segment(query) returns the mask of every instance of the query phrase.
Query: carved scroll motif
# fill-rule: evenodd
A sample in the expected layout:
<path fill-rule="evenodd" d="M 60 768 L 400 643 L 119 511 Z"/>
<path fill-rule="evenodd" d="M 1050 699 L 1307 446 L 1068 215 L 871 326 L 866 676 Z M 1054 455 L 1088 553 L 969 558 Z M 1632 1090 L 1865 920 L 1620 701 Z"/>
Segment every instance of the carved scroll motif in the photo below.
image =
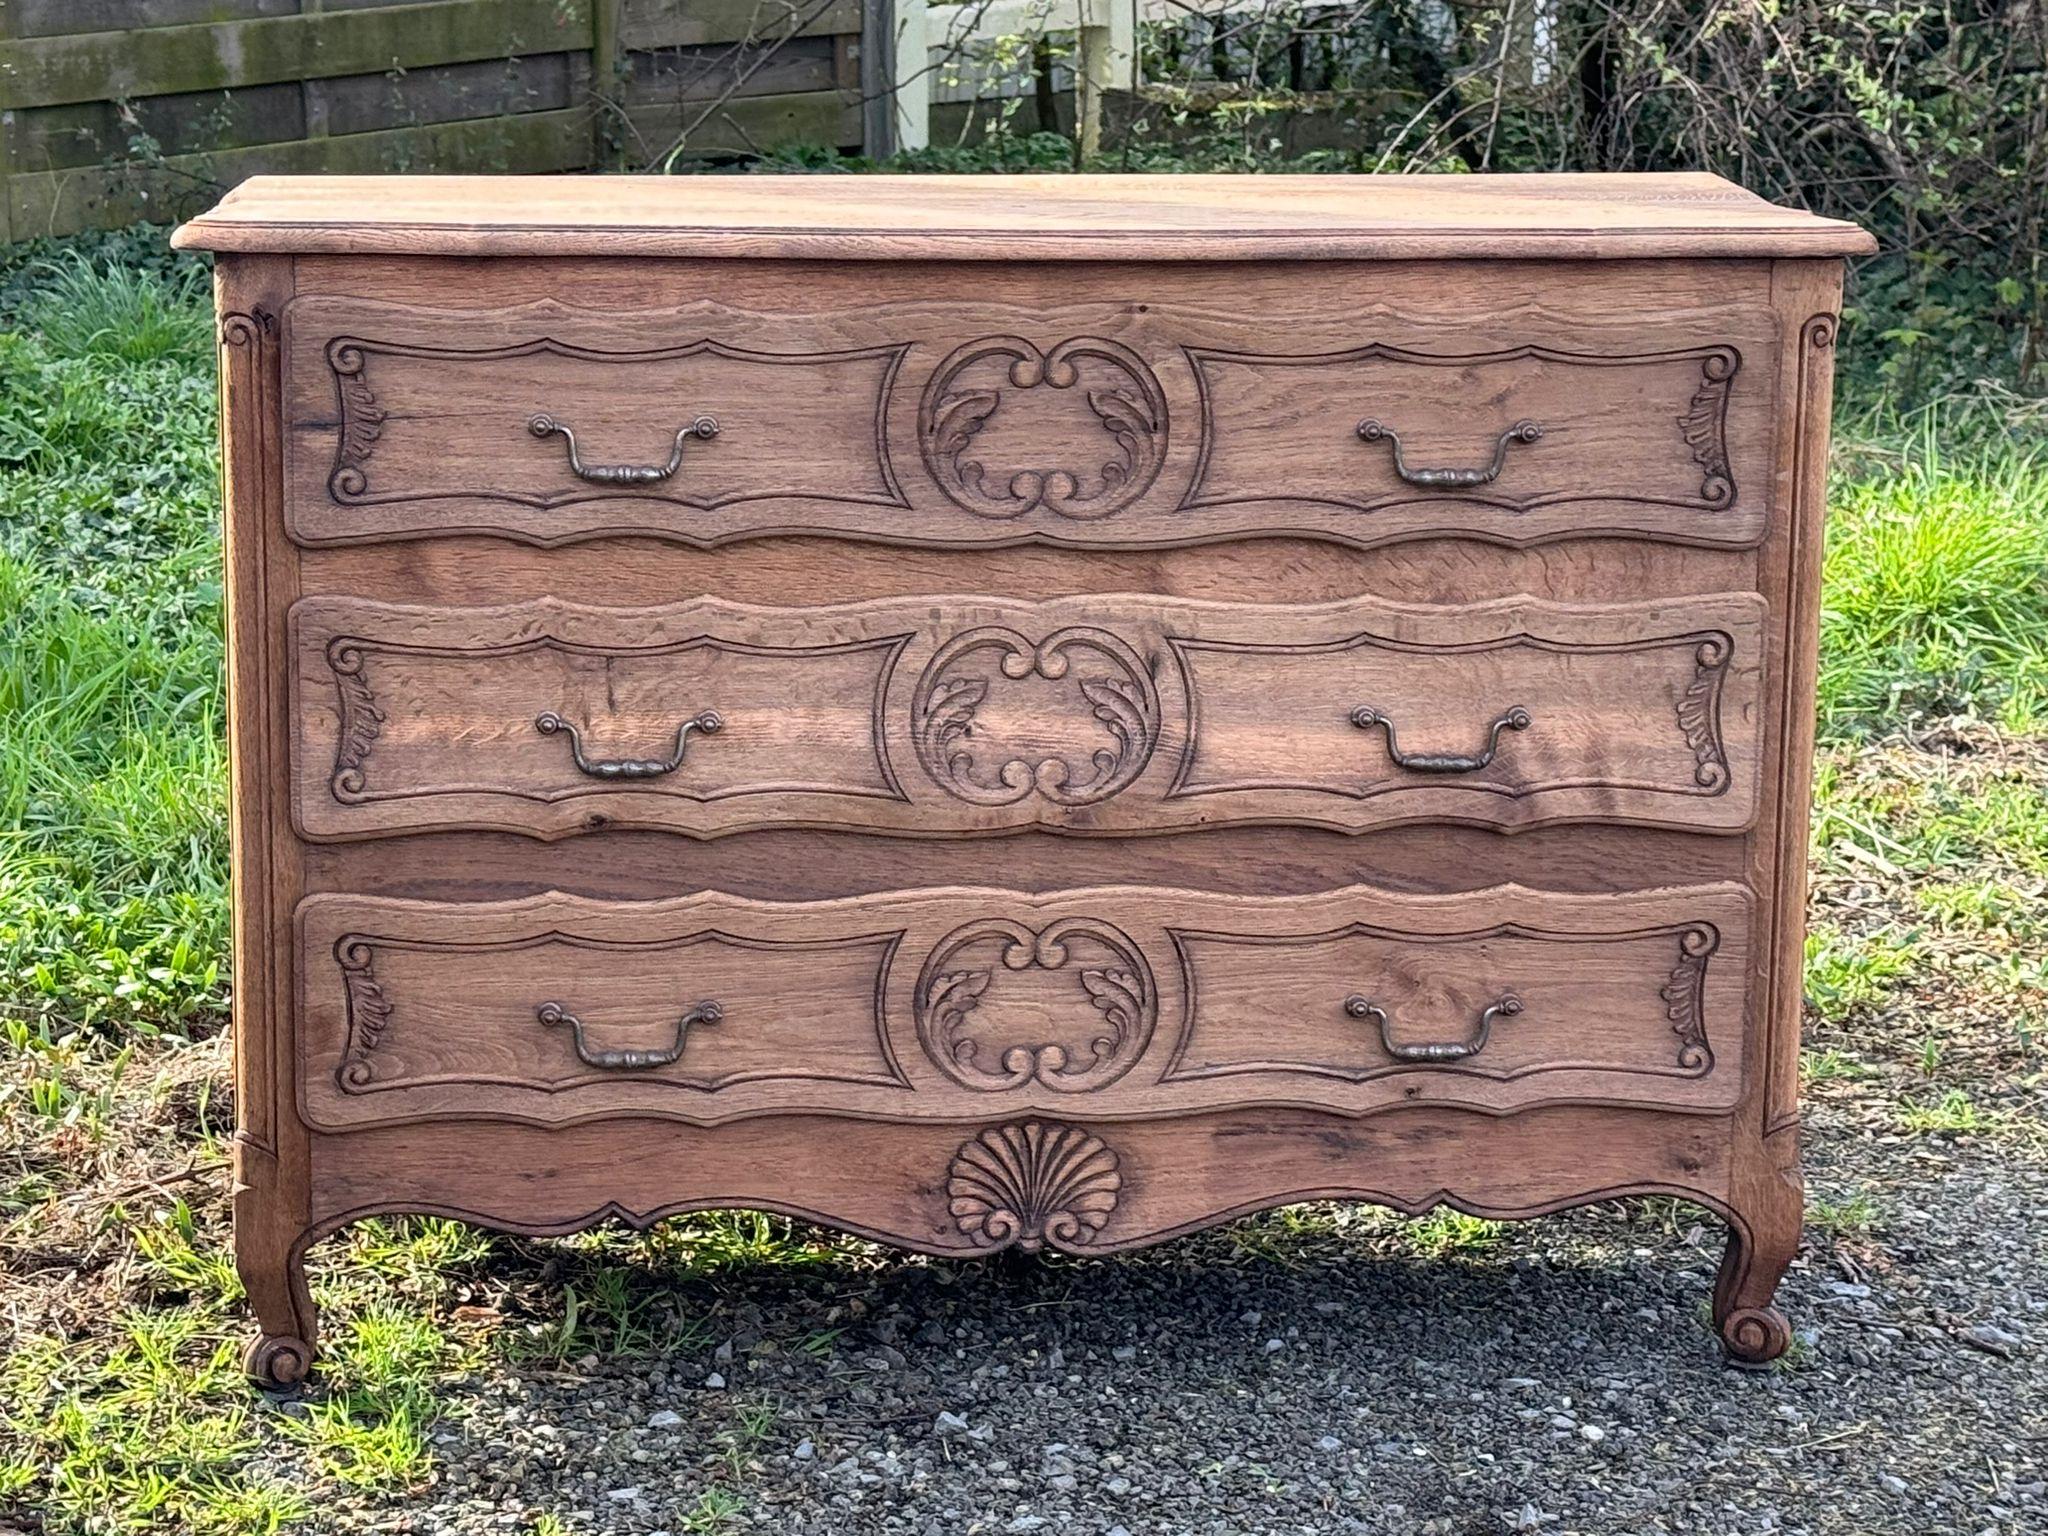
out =
<path fill-rule="evenodd" d="M 1068 338 L 1046 351 L 1020 336 L 994 336 L 967 343 L 950 354 L 933 374 L 920 403 L 917 433 L 925 463 L 944 495 L 967 512 L 992 519 L 1017 518 L 1041 509 L 1066 519 L 1089 520 L 1111 516 L 1141 497 L 1160 472 L 1167 446 L 1167 405 L 1156 375 L 1136 353 L 1116 342 L 1089 336 Z M 1057 391 L 1080 389 L 1091 414 L 1116 447 L 1114 456 L 1086 469 L 1037 461 L 992 470 L 984 432 L 1000 412 L 1025 410 L 1012 400 L 1042 387 Z"/>
<path fill-rule="evenodd" d="M 359 934 L 345 934 L 336 942 L 334 953 L 342 974 L 346 1003 L 346 1040 L 337 1076 L 341 1090 L 352 1093 L 364 1090 L 372 1084 L 371 1058 L 391 1020 L 392 1005 L 374 974 L 375 951 L 370 941 Z"/>
<path fill-rule="evenodd" d="M 1702 640 L 1695 650 L 1696 674 L 1679 699 L 1677 710 L 1678 724 L 1696 761 L 1695 782 L 1713 794 L 1724 791 L 1730 783 L 1730 770 L 1722 737 L 1721 699 L 1733 651 L 1732 638 L 1718 632 Z"/>
<path fill-rule="evenodd" d="M 353 636 L 340 636 L 329 642 L 325 654 L 336 684 L 340 714 L 335 766 L 329 783 L 335 799 L 350 804 L 362 798 L 366 787 L 365 763 L 386 717 L 374 700 L 365 671 L 365 644 Z"/>
<path fill-rule="evenodd" d="M 1131 784 L 1142 773 L 1158 743 L 1161 726 L 1160 701 L 1146 664 L 1126 643 L 1104 630 L 1078 627 L 1062 629 L 1035 643 L 1014 629 L 991 627 L 965 631 L 939 649 L 919 681 L 912 703 L 912 733 L 918 758 L 935 783 L 961 800 L 988 806 L 1010 805 L 1036 792 L 1055 804 L 1073 806 L 1104 800 Z M 977 713 L 1002 680 L 1064 680 L 1078 657 L 1095 660 L 1101 671 L 1077 679 L 1074 692 L 1086 712 L 1108 735 L 1111 743 L 1092 752 L 1088 769 L 1078 772 L 1065 756 L 1007 757 L 990 778 L 979 770 L 976 749 Z"/>
<path fill-rule="evenodd" d="M 1735 496 L 1726 438 L 1726 417 L 1731 384 L 1739 364 L 1739 356 L 1731 349 L 1716 349 L 1701 360 L 1702 380 L 1691 399 L 1688 411 L 1677 419 L 1693 458 L 1705 474 L 1699 495 L 1710 506 L 1726 506 Z"/>
<path fill-rule="evenodd" d="M 1711 1070 L 1715 1058 L 1705 1031 L 1705 977 L 1708 958 L 1719 948 L 1720 934 L 1712 925 L 1700 924 L 1687 927 L 1679 935 L 1680 957 L 1661 992 L 1673 1030 L 1680 1042 L 1677 1059 L 1680 1067 L 1700 1076 Z"/>
<path fill-rule="evenodd" d="M 1157 999 L 1153 976 L 1136 943 L 1119 929 L 1100 921 L 1076 917 L 1037 930 L 1010 919 L 992 919 L 958 928 L 937 946 L 924 967 L 916 989 L 914 1009 L 919 1039 L 930 1059 L 953 1080 L 970 1089 L 1001 1092 L 1034 1083 L 1061 1092 L 1083 1092 L 1106 1086 L 1124 1075 L 1147 1048 L 1156 1021 Z M 1000 1024 L 979 1035 L 974 1030 L 976 1010 L 1001 999 L 1002 973 L 1061 972 L 1072 968 L 1074 985 L 1063 1005 L 1059 994 L 1025 1013 L 1035 1026 L 1034 1037 L 1011 1038 Z"/>
<path fill-rule="evenodd" d="M 1012 1246 L 1034 1253 L 1047 1246 L 1070 1252 L 1085 1248 L 1106 1225 L 1119 1199 L 1123 1181 L 1116 1153 L 1094 1135 L 1076 1126 L 1029 1120 L 990 1128 L 962 1145 L 951 1162 L 946 1187 L 950 1214 L 959 1230 L 992 1250 Z"/>
<path fill-rule="evenodd" d="M 334 466 L 328 479 L 329 491 L 340 502 L 363 496 L 368 489 L 367 466 L 387 414 L 378 404 L 365 376 L 366 355 L 364 347 L 350 338 L 338 338 L 330 343 L 325 354 L 336 381 L 341 424 Z"/>

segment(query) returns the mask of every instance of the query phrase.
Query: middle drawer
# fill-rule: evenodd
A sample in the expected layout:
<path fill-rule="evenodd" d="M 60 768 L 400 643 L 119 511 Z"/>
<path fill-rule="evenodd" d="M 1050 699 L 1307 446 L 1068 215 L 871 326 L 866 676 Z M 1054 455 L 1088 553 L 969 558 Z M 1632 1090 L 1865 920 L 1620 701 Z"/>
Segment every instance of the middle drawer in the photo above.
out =
<path fill-rule="evenodd" d="M 499 608 L 431 608 L 312 596 L 292 608 L 294 819 L 307 838 L 342 839 L 430 830 L 497 829 L 550 838 L 620 825 L 706 835 L 781 826 L 958 836 L 1030 827 L 1119 834 L 1249 822 L 1350 830 L 1429 819 L 1511 829 L 1580 818 L 1736 833 L 1753 819 L 1766 604 L 1754 594 L 1718 594 L 1635 604 L 1568 605 L 1522 597 L 1448 608 L 1365 600 L 1275 607 L 1109 594 L 1036 602 L 941 596 L 789 610 L 702 600 L 649 609 L 597 608 L 547 598 Z"/>

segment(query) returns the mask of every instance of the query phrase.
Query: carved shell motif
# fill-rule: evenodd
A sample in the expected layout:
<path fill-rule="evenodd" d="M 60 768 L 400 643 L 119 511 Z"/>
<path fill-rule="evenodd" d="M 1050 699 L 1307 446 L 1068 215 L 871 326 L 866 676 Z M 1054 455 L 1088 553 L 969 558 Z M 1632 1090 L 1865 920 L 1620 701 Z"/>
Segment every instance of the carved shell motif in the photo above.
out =
<path fill-rule="evenodd" d="M 1069 1253 L 1087 1246 L 1106 1224 L 1119 1199 L 1123 1181 L 1117 1155 L 1094 1135 L 1075 1126 L 1028 1120 L 987 1129 L 961 1146 L 951 1162 L 946 1189 L 951 1217 L 961 1232 L 992 1250 L 1014 1245 L 1028 1253 L 1049 1246 Z"/>
<path fill-rule="evenodd" d="M 960 1085 L 979 1091 L 1004 1091 L 1035 1083 L 1060 1092 L 1083 1092 L 1103 1087 L 1124 1075 L 1148 1046 L 1156 1022 L 1157 1002 L 1153 976 L 1134 942 L 1117 928 L 1093 919 L 1068 917 L 1037 931 L 1009 919 L 993 919 L 956 929 L 932 951 L 916 988 L 914 1010 L 919 1039 L 928 1057 Z M 1004 991 L 1001 972 L 1015 973 L 1021 983 L 1054 981 L 1056 973 L 1067 973 L 1057 986 L 1020 986 L 1020 1015 L 1030 1033 L 1021 1038 L 997 1024 L 978 1038 L 972 1027 L 976 1011 Z"/>
<path fill-rule="evenodd" d="M 1106 631 L 1078 627 L 1060 630 L 1035 643 L 1015 630 L 993 627 L 966 631 L 939 649 L 920 679 L 912 701 L 912 733 L 918 758 L 936 784 L 968 803 L 992 806 L 1012 804 L 1036 792 L 1055 804 L 1073 806 L 1104 800 L 1138 778 L 1159 742 L 1161 707 L 1146 664 L 1126 643 Z M 1098 663 L 1101 674 L 1079 678 L 1074 692 L 1112 742 L 1091 752 L 1088 770 L 1078 772 L 1064 755 L 1010 756 L 997 766 L 993 779 L 978 771 L 976 746 L 977 714 L 1000 679 L 1023 681 L 1035 677 L 1056 682 L 1068 677 L 1076 656 Z"/>
<path fill-rule="evenodd" d="M 1109 517 L 1142 496 L 1160 472 L 1167 446 L 1167 406 L 1156 376 L 1137 354 L 1113 340 L 1084 336 L 1067 338 L 1046 351 L 1020 336 L 993 336 L 966 343 L 948 356 L 935 371 L 920 402 L 918 429 L 922 455 L 937 485 L 953 503 L 978 516 L 1001 519 L 1021 517 L 1040 509 L 1071 520 Z M 1089 411 L 1116 447 L 1116 454 L 1090 469 L 1027 461 L 992 471 L 988 461 L 995 456 L 978 440 L 1014 393 L 1023 394 L 1043 388 L 1059 391 L 1080 389 Z"/>

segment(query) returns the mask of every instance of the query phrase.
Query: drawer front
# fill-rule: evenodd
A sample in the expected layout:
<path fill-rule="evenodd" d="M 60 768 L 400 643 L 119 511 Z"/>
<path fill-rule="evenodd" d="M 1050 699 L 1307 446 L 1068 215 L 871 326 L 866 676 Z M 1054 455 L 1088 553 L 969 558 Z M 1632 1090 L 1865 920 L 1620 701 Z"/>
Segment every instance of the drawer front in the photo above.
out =
<path fill-rule="evenodd" d="M 1144 1115 L 1256 1103 L 1359 1112 L 1417 1102 L 1503 1110 L 1547 1102 L 1594 1101 L 1714 1112 L 1735 1103 L 1741 1078 L 1751 902 L 1740 887 L 1719 885 L 1618 895 L 1565 895 L 1510 887 L 1420 898 L 1358 888 L 1297 898 L 1242 898 L 1128 886 L 1033 896 L 996 890 L 932 889 L 809 903 L 770 903 L 712 894 L 648 904 L 549 895 L 508 903 L 448 904 L 324 894 L 305 899 L 298 916 L 302 1110 L 325 1131 L 456 1116 L 557 1124 L 610 1115 L 665 1115 L 697 1123 L 795 1111 L 942 1119 L 1043 1111 L 1071 1116 Z"/>
<path fill-rule="evenodd" d="M 1521 598 L 1456 608 L 1357 601 L 1309 606 L 1226 604 L 1119 594 L 1030 603 L 946 596 L 784 611 L 703 600 L 650 610 L 599 609 L 549 599 L 492 609 L 429 609 L 323 596 L 294 605 L 294 798 L 298 827 L 312 838 L 353 838 L 422 830 L 502 829 L 550 838 L 617 825 L 708 835 L 783 825 L 957 836 L 1032 827 L 1113 834 L 1241 823 L 1289 823 L 1347 830 L 1441 818 L 1508 829 L 1579 819 L 1738 832 L 1753 818 L 1760 764 L 1758 705 L 1766 607 L 1756 595 L 1730 594 L 1645 604 L 1572 606 Z"/>
<path fill-rule="evenodd" d="M 1544 278 L 1452 316 L 1318 305 L 1290 280 L 1257 312 L 1175 297 L 1189 280 L 1170 269 L 1140 269 L 1132 279 L 1151 301 L 1027 306 L 944 297 L 851 306 L 792 290 L 786 312 L 699 300 L 669 310 L 605 314 L 548 301 L 472 312 L 311 295 L 287 306 L 288 528 L 306 545 L 469 531 L 543 543 L 641 533 L 704 545 L 776 533 L 831 533 L 906 544 L 1162 546 L 1265 531 L 1321 535 L 1361 544 L 1456 533 L 1516 544 L 1598 531 L 1721 546 L 1758 541 L 1769 501 L 1775 322 L 1734 277 L 1722 304 L 1667 313 L 1589 315 L 1582 285 Z"/>

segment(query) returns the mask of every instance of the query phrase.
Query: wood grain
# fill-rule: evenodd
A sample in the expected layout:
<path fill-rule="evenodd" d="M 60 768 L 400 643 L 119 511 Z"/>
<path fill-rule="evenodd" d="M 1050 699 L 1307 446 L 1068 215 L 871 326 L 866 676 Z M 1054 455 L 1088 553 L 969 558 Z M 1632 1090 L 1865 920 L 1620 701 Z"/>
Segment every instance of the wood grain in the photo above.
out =
<path fill-rule="evenodd" d="M 1614 531 L 1708 546 L 1752 545 L 1762 534 L 1773 419 L 1767 376 L 1777 337 L 1746 286 L 1707 278 L 1699 305 L 1591 314 L 1569 276 L 1550 277 L 1481 317 L 1447 320 L 1393 296 L 1424 269 L 1393 267 L 1373 280 L 1386 297 L 1372 310 L 1316 306 L 1289 281 L 1245 279 L 1225 308 L 1185 268 L 1131 268 L 1116 301 L 992 303 L 976 270 L 907 298 L 847 291 L 847 304 L 747 267 L 702 266 L 688 278 L 654 263 L 617 263 L 613 283 L 660 307 L 595 311 L 552 297 L 464 310 L 343 295 L 301 297 L 285 317 L 292 420 L 287 449 L 293 535 L 306 545 L 477 531 L 547 546 L 604 535 L 656 536 L 699 546 L 794 532 L 961 548 L 1033 542 L 1091 547 L 1165 547 L 1242 535 L 1307 532 L 1361 545 L 1456 534 L 1517 544 Z M 1542 434 L 1505 452 L 1497 480 L 1467 488 L 1404 483 L 1387 441 L 1360 441 L 1367 419 L 1398 434 L 1411 464 L 1486 465 L 1502 432 L 1528 421 Z M 680 428 L 715 421 L 716 436 L 682 443 L 665 478 L 642 484 L 594 483 L 573 473 L 564 439 L 530 430 L 536 417 L 568 426 L 586 462 L 665 467 Z"/>
<path fill-rule="evenodd" d="M 452 1116 L 562 1125 L 605 1116 L 654 1114 L 704 1126 L 765 1113 L 818 1110 L 894 1119 L 970 1118 L 991 1113 L 1150 1116 L 1249 1103 L 1308 1106 L 1354 1115 L 1400 1103 L 1453 1105 L 1495 1114 L 1542 1103 L 1634 1104 L 1697 1112 L 1731 1108 L 1741 1083 L 1750 903 L 1741 887 L 1718 885 L 1589 897 L 1502 887 L 1417 898 L 1357 887 L 1306 897 L 1245 899 L 1143 885 L 1042 894 L 944 887 L 812 903 L 764 903 L 713 893 L 646 905 L 547 895 L 515 902 L 423 903 L 338 895 L 308 896 L 297 914 L 301 1090 L 307 1122 L 325 1131 Z M 1468 1060 L 1417 1062 L 1386 1049 L 1472 1039 L 1480 1012 L 1509 994 L 1521 1005 Z M 668 1052 L 683 1016 L 709 1001 L 721 1016 L 683 1031 L 677 1060 L 630 1067 L 591 1061 L 597 1052 Z M 1356 994 L 1391 1014 L 1386 1038 L 1346 1002 Z M 586 1023 L 580 1035 L 542 1016 L 552 1003 Z"/>
<path fill-rule="evenodd" d="M 730 1204 L 788 1211 L 931 1252 L 1115 1251 L 1288 1199 L 1349 1197 L 1518 1217 L 1629 1192 L 1691 1197 L 1729 1223 L 1712 1315 L 1732 1356 L 1765 1361 L 1790 1341 L 1772 1294 L 1799 1241 L 1798 978 L 1829 380 L 1847 228 L 1776 210 L 1709 178 L 1094 181 L 254 184 L 185 241 L 291 253 L 221 260 L 236 931 L 236 1257 L 262 1330 L 250 1364 L 271 1384 L 302 1376 L 315 1342 L 304 1249 L 349 1219 L 411 1209 L 537 1232 Z M 535 412 L 560 412 L 589 464 L 648 464 L 699 411 L 720 431 L 683 439 L 672 475 L 579 478 Z M 1492 479 L 1414 473 L 1473 468 L 1523 418 Z"/>
<path fill-rule="evenodd" d="M 1101 834 L 1268 821 L 1351 830 L 1435 819 L 1514 829 L 1579 818 L 1719 831 L 1741 830 L 1753 815 L 1764 608 L 1747 593 L 1647 603 L 1573 606 L 1510 598 L 1464 608 L 1356 600 L 1312 607 L 1175 601 L 1129 594 L 1027 604 L 958 595 L 800 609 L 760 609 L 708 599 L 656 609 L 593 608 L 546 599 L 508 608 L 413 608 L 338 598 L 304 598 L 293 612 L 295 817 L 309 837 L 362 836 L 409 830 L 504 829 L 548 838 L 621 827 L 657 827 L 701 836 L 780 826 L 825 826 L 940 836 L 1041 826 Z M 1405 767 L 1425 754 L 1477 757 L 1493 722 L 1522 710 L 1489 762 L 1451 771 Z M 602 777 L 607 761 L 658 765 L 686 722 L 710 720 L 663 770 L 630 780 Z"/>
<path fill-rule="evenodd" d="M 985 1224 L 953 1215 L 948 1175 L 963 1148 L 986 1130 L 1028 1122 L 994 1120 L 967 1127 L 791 1118 L 712 1128 L 611 1122 L 543 1131 L 507 1124 L 420 1125 L 320 1137 L 315 1212 L 298 1249 L 349 1221 L 400 1210 L 447 1215 L 509 1230 L 555 1234 L 617 1220 L 637 1227 L 693 1209 L 740 1207 L 780 1211 L 923 1252 L 958 1257 L 988 1253 L 1020 1239 L 991 1236 Z M 1414 1107 L 1355 1122 L 1298 1111 L 1260 1110 L 1156 1121 L 1078 1122 L 1113 1154 L 1118 1184 L 1106 1223 L 1074 1229 L 1060 1247 L 1105 1254 L 1154 1243 L 1254 1210 L 1313 1199 L 1363 1199 L 1418 1214 L 1444 1204 L 1485 1216 L 1527 1218 L 1577 1204 L 1635 1194 L 1666 1194 L 1697 1201 L 1742 1228 L 1746 1214 L 1728 1200 L 1727 1121 L 1622 1110 L 1537 1110 L 1499 1118 Z"/>
<path fill-rule="evenodd" d="M 252 177 L 173 236 L 178 249 L 403 254 L 422 251 L 531 257 L 556 254 L 1020 261 L 1101 259 L 1218 261 L 1542 256 L 1599 261 L 1648 256 L 1840 257 L 1874 251 L 1870 236 L 1851 225 L 1777 207 L 1711 174 L 1439 176 L 883 176 L 794 178 Z"/>

